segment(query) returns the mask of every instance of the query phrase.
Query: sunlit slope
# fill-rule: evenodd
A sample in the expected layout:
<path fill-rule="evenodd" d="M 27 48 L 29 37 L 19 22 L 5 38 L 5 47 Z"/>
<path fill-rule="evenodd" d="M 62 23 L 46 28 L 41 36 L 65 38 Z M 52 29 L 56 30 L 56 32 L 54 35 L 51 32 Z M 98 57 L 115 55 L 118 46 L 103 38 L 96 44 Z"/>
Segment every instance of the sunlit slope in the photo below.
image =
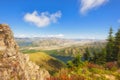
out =
<path fill-rule="evenodd" d="M 55 58 L 50 56 L 43 52 L 34 52 L 36 53 L 31 53 L 29 54 L 30 58 L 30 60 L 34 62 L 38 65 L 43 68 L 45 68 L 51 72 L 57 71 L 61 69 L 61 68 L 65 66 L 64 63 L 63 63 Z"/>

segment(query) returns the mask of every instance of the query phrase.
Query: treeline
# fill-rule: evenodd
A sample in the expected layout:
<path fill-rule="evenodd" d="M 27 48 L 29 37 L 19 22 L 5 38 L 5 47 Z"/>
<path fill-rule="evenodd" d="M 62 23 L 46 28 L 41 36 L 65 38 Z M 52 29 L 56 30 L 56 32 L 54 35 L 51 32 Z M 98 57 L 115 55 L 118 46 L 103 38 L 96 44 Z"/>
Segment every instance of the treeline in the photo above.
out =
<path fill-rule="evenodd" d="M 108 62 L 117 62 L 120 67 L 120 29 L 118 29 L 117 33 L 116 33 L 114 37 L 113 35 L 113 30 L 111 27 L 109 33 L 107 40 L 107 43 L 105 47 L 106 48 L 86 48 L 84 55 L 83 54 L 84 61 L 88 61 L 96 64 L 104 64 Z"/>

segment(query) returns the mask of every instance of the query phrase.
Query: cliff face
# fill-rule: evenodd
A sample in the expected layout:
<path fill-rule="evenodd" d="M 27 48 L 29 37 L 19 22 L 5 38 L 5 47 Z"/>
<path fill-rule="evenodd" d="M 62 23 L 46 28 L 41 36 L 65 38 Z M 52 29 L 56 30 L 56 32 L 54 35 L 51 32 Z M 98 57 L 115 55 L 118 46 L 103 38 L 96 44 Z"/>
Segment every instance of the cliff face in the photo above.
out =
<path fill-rule="evenodd" d="M 30 61 L 29 60 L 29 56 L 25 54 L 23 54 L 19 52 L 19 48 L 14 39 L 13 34 L 9 26 L 5 24 L 0 24 L 0 80 L 46 80 L 49 76 L 48 70 L 47 72 L 45 69 L 40 69 L 39 66 L 38 66 Z"/>

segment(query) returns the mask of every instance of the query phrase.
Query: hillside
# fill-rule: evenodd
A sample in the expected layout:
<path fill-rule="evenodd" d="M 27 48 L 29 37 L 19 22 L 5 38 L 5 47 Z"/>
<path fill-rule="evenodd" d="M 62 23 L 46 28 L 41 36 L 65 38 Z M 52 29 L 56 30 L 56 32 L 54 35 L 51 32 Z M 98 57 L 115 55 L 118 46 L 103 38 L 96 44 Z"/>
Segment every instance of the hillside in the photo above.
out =
<path fill-rule="evenodd" d="M 78 54 L 84 54 L 85 53 L 85 49 L 89 47 L 96 48 L 101 48 L 105 47 L 105 42 L 104 41 L 102 42 L 98 41 L 100 42 L 95 42 L 80 46 L 81 45 L 76 45 L 68 47 L 57 49 L 48 50 L 44 49 L 46 50 L 36 49 L 27 49 L 29 48 L 25 49 L 27 48 L 21 49 L 21 52 L 29 54 L 29 53 L 44 52 L 49 55 L 56 58 L 57 59 L 63 61 L 64 63 L 68 63 L 66 62 L 73 59 L 73 57 L 74 57 Z"/>
<path fill-rule="evenodd" d="M 37 52 L 33 53 L 29 53 L 30 59 L 33 63 L 34 62 L 42 68 L 44 68 L 48 70 L 48 71 L 52 73 L 60 70 L 60 69 L 65 67 L 65 64 L 62 62 L 51 56 L 50 56 L 43 52 Z"/>

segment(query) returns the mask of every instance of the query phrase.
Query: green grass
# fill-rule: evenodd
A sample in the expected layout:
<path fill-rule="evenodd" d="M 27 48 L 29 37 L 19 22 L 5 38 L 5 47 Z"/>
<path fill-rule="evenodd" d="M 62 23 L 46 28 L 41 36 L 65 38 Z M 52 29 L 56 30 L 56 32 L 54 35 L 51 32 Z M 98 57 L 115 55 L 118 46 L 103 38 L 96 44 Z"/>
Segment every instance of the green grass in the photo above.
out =
<path fill-rule="evenodd" d="M 42 68 L 45 68 L 46 69 L 52 74 L 60 70 L 60 69 L 65 67 L 66 65 L 62 62 L 53 57 L 49 55 L 44 52 L 35 52 L 33 53 L 29 53 L 30 59 L 33 63 L 34 62 Z"/>
<path fill-rule="evenodd" d="M 21 53 L 28 54 L 38 52 L 40 52 L 40 50 L 35 50 L 33 49 L 29 50 L 25 49 L 20 51 L 23 52 Z"/>
<path fill-rule="evenodd" d="M 21 50 L 22 53 L 27 54 L 35 53 L 39 52 L 43 52 L 61 61 L 65 63 L 69 62 L 68 61 L 73 59 L 73 57 L 71 56 L 67 56 L 59 54 L 57 50 L 37 50 L 31 49 L 33 50 Z"/>

